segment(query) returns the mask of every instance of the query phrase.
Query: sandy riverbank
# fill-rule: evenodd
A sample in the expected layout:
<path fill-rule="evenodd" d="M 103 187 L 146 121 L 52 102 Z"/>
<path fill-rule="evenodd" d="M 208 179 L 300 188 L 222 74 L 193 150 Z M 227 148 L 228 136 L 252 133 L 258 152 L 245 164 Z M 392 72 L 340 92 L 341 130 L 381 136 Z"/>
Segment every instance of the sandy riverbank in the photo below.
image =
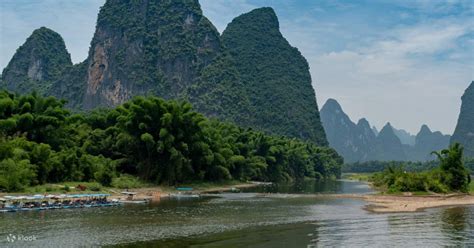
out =
<path fill-rule="evenodd" d="M 339 198 L 345 198 L 360 199 L 366 201 L 367 205 L 363 208 L 369 212 L 378 213 L 386 213 L 409 212 L 421 211 L 428 208 L 446 207 L 453 206 L 474 205 L 474 195 L 466 194 L 431 195 L 418 196 L 412 195 L 393 195 L 371 194 L 362 195 L 360 194 L 342 194 L 340 195 L 333 195 L 328 197 Z"/>
<path fill-rule="evenodd" d="M 180 192 L 174 188 L 168 187 L 155 186 L 157 187 L 148 187 L 144 188 L 130 189 L 129 191 L 137 193 L 134 198 L 138 200 L 143 199 L 157 199 L 170 196 L 170 194 L 174 194 Z M 247 183 L 233 184 L 226 185 L 222 185 L 206 187 L 193 187 L 193 190 L 188 192 L 194 194 L 204 194 L 235 191 L 246 188 L 250 188 L 258 186 L 263 183 L 257 182 L 251 182 Z M 125 196 L 121 194 L 124 190 L 120 191 L 116 190 L 111 190 L 112 196 L 114 198 L 124 198 Z"/>
<path fill-rule="evenodd" d="M 474 195 L 462 194 L 440 195 L 415 196 L 411 195 L 391 195 L 369 194 L 284 194 L 264 193 L 259 196 L 274 198 L 293 198 L 297 197 L 318 198 L 333 198 L 358 199 L 366 201 L 368 204 L 363 208 L 366 210 L 375 213 L 414 212 L 429 208 L 469 205 L 474 205 Z"/>
<path fill-rule="evenodd" d="M 410 212 L 418 211 L 429 208 L 469 205 L 474 205 L 474 195 L 440 195 L 418 196 L 406 196 L 384 195 L 368 195 L 363 197 L 369 204 L 364 208 L 369 211 L 376 213 Z"/>

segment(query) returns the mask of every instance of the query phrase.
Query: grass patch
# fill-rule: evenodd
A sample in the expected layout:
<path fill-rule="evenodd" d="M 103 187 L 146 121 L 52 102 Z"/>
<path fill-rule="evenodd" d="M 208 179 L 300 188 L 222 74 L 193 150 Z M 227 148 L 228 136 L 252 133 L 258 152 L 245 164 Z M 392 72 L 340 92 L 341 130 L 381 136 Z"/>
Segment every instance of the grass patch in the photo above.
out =
<path fill-rule="evenodd" d="M 166 192 L 175 192 L 177 187 L 189 187 L 195 190 L 206 190 L 223 187 L 230 187 L 245 183 L 237 180 L 230 180 L 215 182 L 197 182 L 185 183 L 174 186 L 157 185 L 145 182 L 137 177 L 127 174 L 123 174 L 118 177 L 113 178 L 111 187 L 106 187 L 97 182 L 65 182 L 53 184 L 48 184 L 32 186 L 28 187 L 21 191 L 7 194 L 61 194 L 84 193 L 96 193 L 100 192 L 107 193 L 118 191 L 125 189 L 132 189 L 154 187 L 159 187 Z M 85 186 L 86 190 L 82 191 L 77 187 L 79 185 Z"/>
<path fill-rule="evenodd" d="M 417 192 L 412 192 L 412 195 L 419 196 L 433 195 L 432 194 L 432 193 L 424 191 L 415 191 Z"/>
<path fill-rule="evenodd" d="M 107 191 L 108 188 L 103 186 L 99 183 L 95 182 L 65 182 L 61 183 L 53 184 L 48 184 L 32 186 L 26 188 L 22 191 L 16 193 L 30 194 L 55 193 L 53 194 L 62 193 L 94 193 L 103 191 Z M 76 186 L 81 185 L 86 187 L 86 190 L 82 191 Z"/>
<path fill-rule="evenodd" d="M 131 175 L 125 174 L 123 174 L 118 177 L 112 179 L 112 184 L 111 182 L 112 187 L 120 189 L 126 189 L 141 188 L 149 186 L 154 186 L 141 180 L 137 177 Z"/>
<path fill-rule="evenodd" d="M 474 179 L 472 180 L 471 181 L 469 185 L 469 192 L 472 194 L 474 194 Z"/>
<path fill-rule="evenodd" d="M 393 191 L 382 191 L 377 194 L 382 195 L 399 196 L 429 196 L 434 194 L 432 192 L 420 191 L 409 192 Z"/>

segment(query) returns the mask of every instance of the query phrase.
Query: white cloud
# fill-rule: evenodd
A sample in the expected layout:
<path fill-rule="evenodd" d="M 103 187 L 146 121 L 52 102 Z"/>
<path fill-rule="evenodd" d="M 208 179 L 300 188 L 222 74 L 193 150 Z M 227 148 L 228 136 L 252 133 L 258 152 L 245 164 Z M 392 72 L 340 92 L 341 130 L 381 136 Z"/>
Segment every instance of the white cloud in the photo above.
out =
<path fill-rule="evenodd" d="M 380 127 L 389 121 L 397 127 L 407 129 L 415 134 L 421 125 L 426 123 L 435 130 L 440 130 L 446 133 L 452 133 L 459 112 L 460 98 L 464 90 L 473 78 L 474 65 L 472 63 L 474 56 L 470 54 L 471 63 L 464 63 L 458 59 L 465 57 L 459 49 L 456 40 L 472 31 L 472 26 L 455 23 L 448 23 L 443 21 L 443 26 L 439 23 L 423 24 L 386 31 L 391 35 L 368 46 L 357 49 L 332 52 L 310 58 L 311 70 L 314 79 L 318 86 L 318 93 L 320 104 L 328 98 L 335 98 L 341 101 L 342 105 L 355 121 L 359 118 L 366 117 L 376 125 Z M 447 59 L 440 60 L 435 57 L 448 52 Z M 457 54 L 457 58 L 449 59 L 450 53 Z"/>
<path fill-rule="evenodd" d="M 65 41 L 67 49 L 71 55 L 73 62 L 77 63 L 83 61 L 87 56 L 89 45 L 93 35 L 96 20 L 99 8 L 106 0 L 72 0 L 68 1 L 48 0 L 37 1 L 27 0 L 2 0 L 0 3 L 0 12 L 1 20 L 0 27 L 1 45 L 0 68 L 4 68 L 11 58 L 18 47 L 25 42 L 26 38 L 36 29 L 42 26 L 45 26 L 59 33 Z"/>
<path fill-rule="evenodd" d="M 415 9 L 420 12 L 431 15 L 436 14 L 442 14 L 449 13 L 458 8 L 465 10 L 465 12 L 470 12 L 471 14 L 474 9 L 474 5 L 472 0 L 389 0 L 392 4 L 407 8 Z"/>
<path fill-rule="evenodd" d="M 461 36 L 469 32 L 469 25 L 452 24 L 443 22 L 439 23 L 426 25 L 421 25 L 414 27 L 409 27 L 398 30 L 394 30 L 394 39 L 386 40 L 382 41 L 374 48 L 387 54 L 399 54 L 404 55 L 422 53 L 438 53 L 452 48 L 456 44 L 455 40 Z"/>

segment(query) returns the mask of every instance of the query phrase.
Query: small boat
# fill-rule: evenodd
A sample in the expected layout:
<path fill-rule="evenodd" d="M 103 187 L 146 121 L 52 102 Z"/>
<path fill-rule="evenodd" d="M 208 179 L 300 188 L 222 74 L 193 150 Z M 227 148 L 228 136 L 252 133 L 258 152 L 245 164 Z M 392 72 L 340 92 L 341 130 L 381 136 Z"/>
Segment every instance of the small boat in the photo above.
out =
<path fill-rule="evenodd" d="M 44 195 L 22 196 L 5 196 L 0 199 L 0 213 L 6 212 L 29 211 L 35 211 L 59 209 L 78 208 L 106 207 L 123 205 L 119 202 L 112 202 L 106 199 L 110 194 L 75 194 L 67 195 L 64 194 L 60 195 Z"/>
<path fill-rule="evenodd" d="M 179 187 L 177 188 L 176 189 L 176 190 L 181 191 L 193 191 L 193 188 L 189 187 Z"/>
<path fill-rule="evenodd" d="M 116 202 L 127 204 L 144 204 L 148 203 L 148 200 L 119 200 Z"/>
<path fill-rule="evenodd" d="M 201 196 L 198 194 L 193 192 L 194 189 L 190 187 L 177 187 L 176 190 L 180 192 L 176 193 L 173 193 L 169 194 L 170 199 L 171 198 L 180 199 L 187 199 L 198 198 Z"/>

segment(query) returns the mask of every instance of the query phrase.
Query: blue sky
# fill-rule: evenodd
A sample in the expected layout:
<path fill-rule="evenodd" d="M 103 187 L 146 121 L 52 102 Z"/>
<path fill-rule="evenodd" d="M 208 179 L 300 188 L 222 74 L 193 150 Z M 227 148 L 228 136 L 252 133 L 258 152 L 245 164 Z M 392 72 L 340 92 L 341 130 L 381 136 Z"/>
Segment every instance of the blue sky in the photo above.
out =
<path fill-rule="evenodd" d="M 474 78 L 474 0 L 445 1 L 433 0 L 367 0 L 349 1 L 327 0 L 200 0 L 204 13 L 221 32 L 234 17 L 258 7 L 269 6 L 274 8 L 279 18 L 281 31 L 291 44 L 299 49 L 309 62 L 314 85 L 320 108 L 328 98 L 335 98 L 354 121 L 364 117 L 379 128 L 389 121 L 396 127 L 416 133 L 422 124 L 427 124 L 433 129 L 448 133 L 453 131 L 459 114 L 460 98 L 464 90 Z M 35 28 L 46 26 L 61 34 L 75 64 L 86 58 L 94 30 L 97 13 L 104 0 L 1 0 L 0 5 L 0 67 L 4 68 L 17 48 L 22 44 Z"/>

